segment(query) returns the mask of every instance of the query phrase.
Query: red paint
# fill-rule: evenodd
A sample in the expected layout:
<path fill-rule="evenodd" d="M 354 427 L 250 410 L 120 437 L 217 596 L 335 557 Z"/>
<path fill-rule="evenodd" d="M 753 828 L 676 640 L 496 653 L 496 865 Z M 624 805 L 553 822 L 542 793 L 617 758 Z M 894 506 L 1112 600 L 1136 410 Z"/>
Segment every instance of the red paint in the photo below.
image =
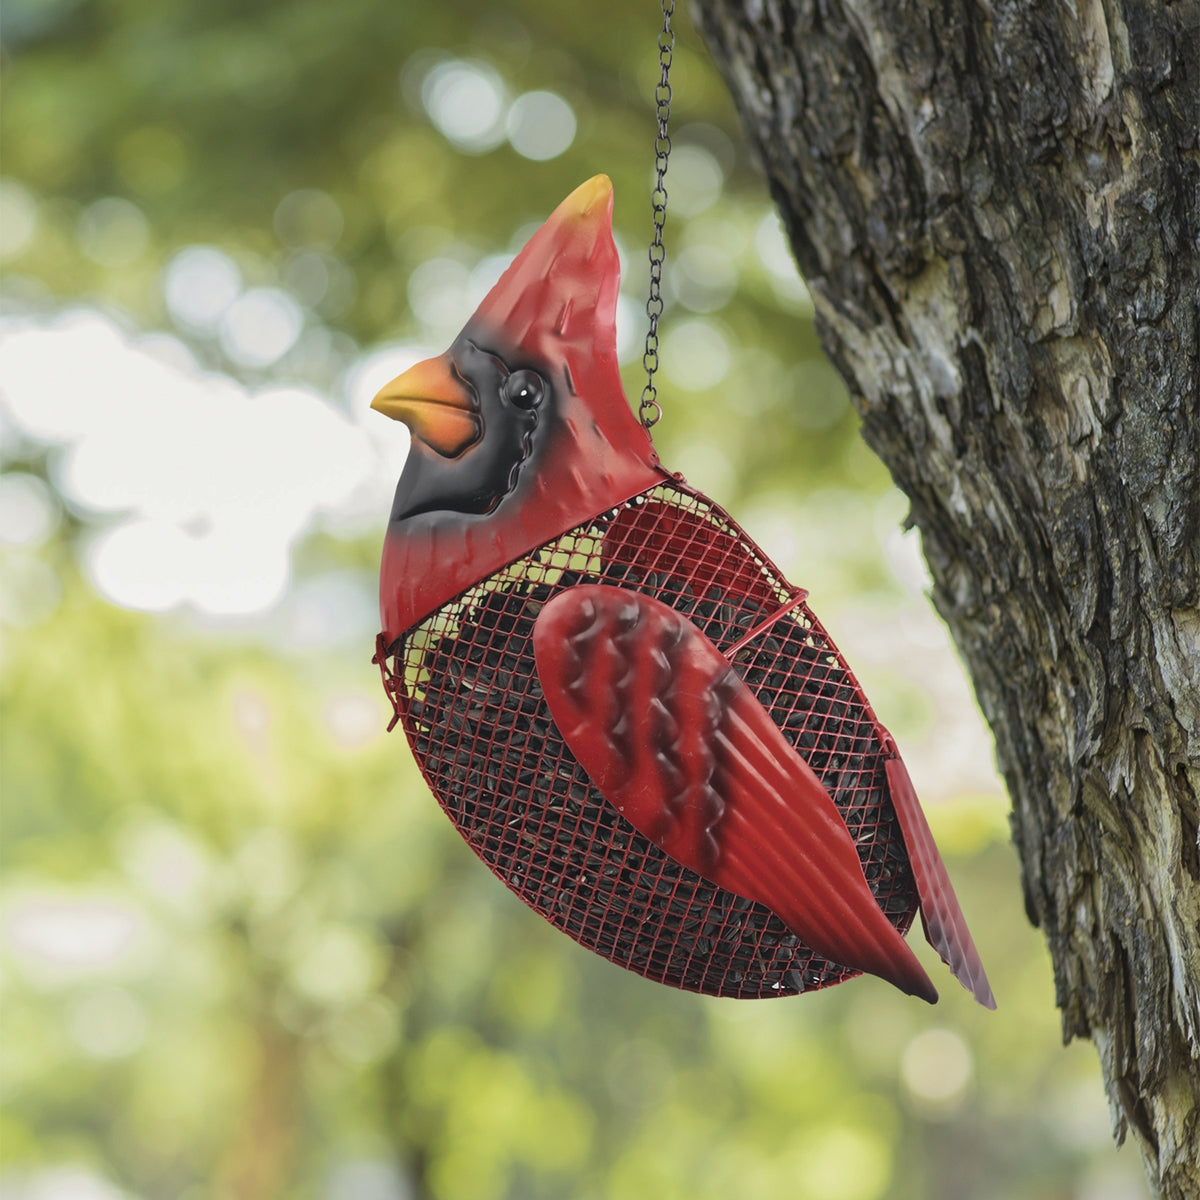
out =
<path fill-rule="evenodd" d="M 567 743 L 596 785 L 634 827 L 678 861 L 725 889 L 767 905 L 810 946 L 830 960 L 881 976 L 908 993 L 935 1003 L 938 994 L 915 956 L 875 903 L 847 828 L 825 789 L 718 650 L 689 621 L 656 600 L 614 587 L 578 586 L 559 595 L 544 607 L 533 632 L 537 667 L 548 707 Z"/>
<path fill-rule="evenodd" d="M 885 762 L 891 795 L 909 854 L 921 904 L 921 919 L 926 938 L 955 976 L 980 1004 L 994 1010 L 996 1003 L 982 964 L 947 872 L 903 761 L 897 753 Z"/>
<path fill-rule="evenodd" d="M 550 371 L 562 399 L 561 435 L 544 474 L 522 480 L 522 493 L 490 514 L 431 529 L 418 523 L 388 530 L 381 563 L 380 598 L 383 629 L 388 643 L 467 587 L 549 539 L 647 489 L 665 477 L 648 433 L 632 414 L 624 394 L 617 357 L 615 320 L 620 265 L 611 229 L 613 194 L 608 178 L 599 175 L 568 196 L 532 238 L 481 303 L 469 325 L 480 341 L 505 346 Z"/>
<path fill-rule="evenodd" d="M 980 1004 L 995 1006 L 982 966 L 906 771 L 847 665 L 804 599 L 725 513 L 663 468 L 623 394 L 614 344 L 619 263 L 611 234 L 612 187 L 598 176 L 566 199 L 503 275 L 466 327 L 457 368 L 481 434 L 471 446 L 438 434 L 448 457 L 421 459 L 422 503 L 400 500 L 385 542 L 380 582 L 383 629 L 376 653 L 386 689 L 431 789 L 474 850 L 525 901 L 580 942 L 647 977 L 720 995 L 772 995 L 823 987 L 866 970 L 932 1002 L 937 992 L 903 939 L 920 904 L 926 936 Z M 553 405 L 509 419 L 503 386 L 481 397 L 482 380 L 521 370 L 546 380 Z M 444 502 L 446 477 L 471 497 L 466 512 Z M 470 468 L 472 451 L 488 437 L 488 420 L 513 440 L 493 439 Z"/>

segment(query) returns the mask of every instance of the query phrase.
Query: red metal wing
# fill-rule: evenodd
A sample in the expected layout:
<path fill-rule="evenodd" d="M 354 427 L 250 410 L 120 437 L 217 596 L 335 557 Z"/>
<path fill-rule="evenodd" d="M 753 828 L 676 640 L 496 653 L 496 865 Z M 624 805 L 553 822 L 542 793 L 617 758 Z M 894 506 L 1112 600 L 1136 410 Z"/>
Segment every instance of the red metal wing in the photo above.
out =
<path fill-rule="evenodd" d="M 935 1002 L 937 993 L 921 965 L 873 899 L 849 833 L 827 792 L 720 652 L 686 618 L 654 599 L 618 588 L 584 584 L 550 599 L 536 621 L 533 640 L 539 678 L 548 707 L 566 742 L 599 791 L 639 831 L 675 859 L 722 888 L 770 907 L 808 946 L 835 962 L 883 977 L 908 993 Z"/>
<path fill-rule="evenodd" d="M 986 1008 L 995 1009 L 996 1003 L 986 974 L 906 767 L 898 754 L 884 761 L 890 792 L 908 853 L 919 898 L 922 923 L 927 939 L 963 986 Z"/>

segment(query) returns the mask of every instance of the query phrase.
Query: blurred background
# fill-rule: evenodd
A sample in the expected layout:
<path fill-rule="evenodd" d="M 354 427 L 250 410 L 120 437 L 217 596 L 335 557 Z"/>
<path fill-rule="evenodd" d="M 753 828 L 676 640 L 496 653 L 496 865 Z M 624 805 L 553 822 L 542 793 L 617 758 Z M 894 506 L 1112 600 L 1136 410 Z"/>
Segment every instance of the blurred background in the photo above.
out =
<path fill-rule="evenodd" d="M 614 178 L 625 281 L 619 324 L 629 392 L 639 394 L 659 15 L 654 3 L 307 0 L 7 0 L 3 29 L 0 369 L 3 850 L 0 933 L 3 1034 L 0 1193 L 6 1200 L 759 1200 L 1002 1200 L 1136 1200 L 1146 1195 L 1135 1151 L 1114 1149 L 1092 1046 L 1062 1047 L 1048 957 L 1026 917 L 990 742 L 944 630 L 928 605 L 917 535 L 901 532 L 906 503 L 861 440 L 843 386 L 817 350 L 810 303 L 718 76 L 679 11 L 658 450 L 739 519 L 812 599 L 904 749 L 989 969 L 1000 1011 L 981 1011 L 919 944 L 944 998 L 930 1009 L 869 978 L 791 1001 L 717 1002 L 650 984 L 583 951 L 522 907 L 470 854 L 421 783 L 372 668 L 378 549 L 407 433 L 366 408 L 372 392 L 409 362 L 444 349 L 512 254 L 570 189 L 599 170 Z"/>

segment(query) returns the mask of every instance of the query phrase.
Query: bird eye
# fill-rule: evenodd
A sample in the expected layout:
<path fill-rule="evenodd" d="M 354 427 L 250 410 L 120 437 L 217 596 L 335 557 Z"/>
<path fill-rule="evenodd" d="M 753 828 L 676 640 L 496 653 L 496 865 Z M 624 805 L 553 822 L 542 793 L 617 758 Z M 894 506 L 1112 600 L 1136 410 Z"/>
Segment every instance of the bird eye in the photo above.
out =
<path fill-rule="evenodd" d="M 542 379 L 536 372 L 529 370 L 519 370 L 509 375 L 502 386 L 505 399 L 518 408 L 525 410 L 532 410 L 542 401 L 544 393 L 544 384 Z"/>

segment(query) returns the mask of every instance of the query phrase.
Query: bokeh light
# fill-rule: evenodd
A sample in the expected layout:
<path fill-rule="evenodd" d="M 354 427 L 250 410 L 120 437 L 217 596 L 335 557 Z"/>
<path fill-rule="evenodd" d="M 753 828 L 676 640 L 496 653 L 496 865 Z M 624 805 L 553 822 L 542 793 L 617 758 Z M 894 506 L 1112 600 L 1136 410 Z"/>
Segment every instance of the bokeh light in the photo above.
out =
<path fill-rule="evenodd" d="M 683 143 L 674 146 L 671 156 L 669 194 L 671 208 L 684 217 L 694 217 L 710 209 L 720 196 L 726 174 L 716 156 L 708 149 L 700 145 Z"/>
<path fill-rule="evenodd" d="M 698 392 L 715 387 L 725 379 L 732 365 L 733 355 L 729 341 L 721 326 L 713 321 L 700 318 L 693 318 L 672 323 L 662 340 L 663 371 L 673 383 L 687 391 Z"/>
<path fill-rule="evenodd" d="M 320 512 L 353 520 L 361 510 L 360 491 L 375 496 L 391 492 L 395 462 L 374 455 L 369 437 L 330 403 L 301 389 L 249 392 L 229 378 L 202 372 L 185 355 L 172 362 L 159 345 L 149 354 L 108 319 L 80 311 L 47 328 L 36 322 L 12 322 L 0 338 L 0 365 L 7 371 L 2 403 L 14 425 L 33 437 L 65 445 L 57 476 L 65 495 L 88 512 L 122 514 L 122 519 L 93 536 L 85 559 L 99 589 L 119 604 L 146 611 L 166 611 L 183 604 L 224 615 L 262 611 L 281 600 L 290 579 L 290 551 Z M 19 536 L 35 537 L 38 527 L 38 486 L 15 477 L 7 484 L 16 513 L 10 522 Z M 80 386 L 79 364 L 87 362 L 87 387 Z"/>
<path fill-rule="evenodd" d="M 116 840 L 117 858 L 132 881 L 157 902 L 163 903 L 189 919 L 199 914 L 213 889 L 215 871 L 212 859 L 195 837 L 184 828 L 159 816 L 138 815 L 124 823 Z"/>
<path fill-rule="evenodd" d="M 316 250 L 306 250 L 290 255 L 281 269 L 281 282 L 302 305 L 319 313 L 322 318 L 330 319 L 342 315 L 351 307 L 358 292 L 354 272 L 336 256 Z"/>
<path fill-rule="evenodd" d="M 0 261 L 17 257 L 27 248 L 33 239 L 37 225 L 37 205 L 32 193 L 18 181 L 11 179 L 0 179 Z"/>
<path fill-rule="evenodd" d="M 181 251 L 171 258 L 163 272 L 163 293 L 169 314 L 181 328 L 203 334 L 215 333 L 224 315 L 242 291 L 242 274 L 230 256 L 213 247 L 193 246 Z"/>
<path fill-rule="evenodd" d="M 436 129 L 462 152 L 474 154 L 484 153 L 501 144 L 506 135 L 505 120 L 508 104 L 506 87 L 497 72 L 484 62 L 477 60 L 452 60 L 439 63 L 428 72 L 421 85 L 422 103 Z"/>
<path fill-rule="evenodd" d="M 32 893 L 11 898 L 2 917 L 3 936 L 17 963 L 44 979 L 49 971 L 61 976 L 96 972 L 117 966 L 134 953 L 146 936 L 145 923 L 138 911 L 117 898 Z"/>
<path fill-rule="evenodd" d="M 42 545 L 58 527 L 60 512 L 57 501 L 45 482 L 37 476 L 19 472 L 8 472 L 0 476 L 0 542 L 10 546 L 36 547 Z"/>
<path fill-rule="evenodd" d="M 327 1186 L 327 1200 L 413 1200 L 413 1193 L 405 1180 L 393 1163 L 385 1160 L 361 1159 L 337 1164 L 330 1173 Z"/>
<path fill-rule="evenodd" d="M 670 283 L 671 291 L 685 308 L 698 313 L 710 313 L 723 308 L 732 297 L 737 287 L 738 273 L 733 257 L 720 244 L 702 243 L 688 246 L 677 256 Z"/>
<path fill-rule="evenodd" d="M 276 233 L 285 245 L 329 249 L 336 245 L 343 233 L 345 221 L 342 211 L 336 200 L 320 189 L 306 188 L 291 192 L 281 200 L 275 211 L 273 222 Z"/>
<path fill-rule="evenodd" d="M 514 150 L 523 157 L 538 162 L 551 160 L 566 152 L 574 141 L 577 125 L 574 113 L 570 106 L 562 97 L 551 91 L 538 90 L 525 93 L 515 100 L 508 112 L 506 127 L 508 138 Z"/>
<path fill-rule="evenodd" d="M 130 1200 L 125 1192 L 103 1176 L 86 1167 L 71 1165 L 65 1165 L 42 1170 L 18 1173 L 6 1177 L 5 1186 L 6 1199 L 11 1193 L 12 1200 Z"/>
<path fill-rule="evenodd" d="M 105 267 L 116 268 L 125 266 L 139 257 L 146 248 L 149 237 L 149 226 L 145 217 L 135 204 L 124 198 L 111 196 L 99 199 L 88 206 L 80 216 L 77 227 L 77 237 L 83 253 L 94 262 Z"/>
<path fill-rule="evenodd" d="M 929 1116 L 948 1117 L 964 1100 L 973 1075 L 973 1062 L 970 1048 L 959 1033 L 947 1029 L 928 1029 L 912 1038 L 904 1050 L 900 1061 L 901 1077 L 910 1100 Z"/>
<path fill-rule="evenodd" d="M 456 330 L 462 323 L 462 314 L 469 311 L 468 300 L 471 289 L 471 271 L 464 263 L 455 258 L 443 255 L 429 258 L 414 269 L 408 280 L 407 295 L 413 314 L 432 331 Z"/>
<path fill-rule="evenodd" d="M 222 347 L 234 362 L 245 367 L 264 368 L 277 361 L 295 344 L 303 328 L 304 318 L 302 311 L 294 299 L 281 289 L 264 287 L 249 290 L 233 302 L 223 313 L 220 321 L 219 336 Z"/>

